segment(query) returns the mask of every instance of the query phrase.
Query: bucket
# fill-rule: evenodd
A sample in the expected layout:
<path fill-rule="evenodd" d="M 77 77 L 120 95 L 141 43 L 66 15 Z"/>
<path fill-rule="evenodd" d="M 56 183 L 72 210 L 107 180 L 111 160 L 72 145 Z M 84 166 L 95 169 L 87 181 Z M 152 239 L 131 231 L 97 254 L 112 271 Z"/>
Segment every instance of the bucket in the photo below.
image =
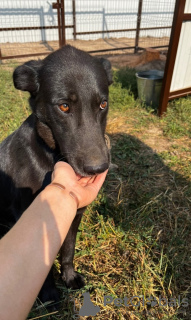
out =
<path fill-rule="evenodd" d="M 164 71 L 154 70 L 151 70 L 147 71 L 141 71 L 136 73 L 138 92 L 138 96 L 142 102 L 147 103 L 145 104 L 151 106 L 156 109 L 159 107 L 160 96 L 162 84 L 163 77 L 164 75 Z"/>

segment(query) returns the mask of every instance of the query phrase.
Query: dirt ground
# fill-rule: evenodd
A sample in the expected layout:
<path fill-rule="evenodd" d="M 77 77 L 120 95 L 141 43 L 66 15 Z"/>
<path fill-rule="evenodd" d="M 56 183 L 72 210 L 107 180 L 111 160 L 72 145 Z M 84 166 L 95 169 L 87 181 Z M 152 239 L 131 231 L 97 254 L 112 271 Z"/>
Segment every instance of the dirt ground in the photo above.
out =
<path fill-rule="evenodd" d="M 137 54 L 134 54 L 134 49 L 129 49 L 117 50 L 107 52 L 95 53 L 91 53 L 94 55 L 104 56 L 108 58 L 111 62 L 113 67 L 119 68 L 127 66 L 132 67 L 136 67 L 137 69 L 144 70 L 152 69 L 163 70 L 165 65 L 166 55 L 167 48 L 160 50 L 160 57 L 156 62 L 151 61 L 146 64 L 140 59 L 141 52 Z M 48 42 L 41 42 L 35 43 L 31 42 L 25 43 L 5 43 L 0 45 L 1 51 L 2 56 L 13 56 L 27 54 L 41 54 L 40 56 L 34 57 L 32 59 L 37 58 L 42 58 L 47 54 L 59 48 L 58 41 L 52 41 Z M 82 50 L 87 51 L 92 51 L 110 49 L 114 49 L 126 47 L 130 47 L 134 46 L 135 42 L 135 38 L 103 38 L 105 39 L 91 40 L 68 40 L 67 43 L 72 45 Z M 169 41 L 169 37 L 158 38 L 148 37 L 144 37 L 139 39 L 139 46 L 144 48 L 148 48 L 153 46 L 168 46 Z M 30 57 L 23 58 L 14 58 L 17 60 L 23 62 L 32 58 Z M 3 60 L 3 63 L 5 63 L 9 60 Z M 42 53 L 46 54 L 43 56 Z"/>

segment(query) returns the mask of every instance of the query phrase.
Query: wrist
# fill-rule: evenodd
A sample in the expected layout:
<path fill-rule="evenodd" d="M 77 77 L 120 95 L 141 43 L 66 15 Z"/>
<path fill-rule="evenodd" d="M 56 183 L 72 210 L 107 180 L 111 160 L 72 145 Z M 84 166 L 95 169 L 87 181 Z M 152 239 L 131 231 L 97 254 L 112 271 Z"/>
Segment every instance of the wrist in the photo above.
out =
<path fill-rule="evenodd" d="M 74 216 L 75 216 L 77 209 L 77 203 L 75 199 L 70 195 L 68 190 L 59 188 L 52 184 L 49 184 L 42 192 L 41 194 L 43 198 L 42 200 L 45 200 L 50 206 L 53 210 L 60 209 L 61 211 L 65 210 L 66 207 L 70 207 L 72 212 L 74 212 Z"/>
<path fill-rule="evenodd" d="M 75 200 L 77 207 L 78 210 L 79 206 L 79 200 L 75 193 L 73 191 L 69 191 L 67 189 L 65 186 L 59 183 L 55 182 L 50 182 L 52 183 L 47 186 L 52 186 L 60 189 L 64 191 L 68 191 L 70 193 L 68 194 Z"/>

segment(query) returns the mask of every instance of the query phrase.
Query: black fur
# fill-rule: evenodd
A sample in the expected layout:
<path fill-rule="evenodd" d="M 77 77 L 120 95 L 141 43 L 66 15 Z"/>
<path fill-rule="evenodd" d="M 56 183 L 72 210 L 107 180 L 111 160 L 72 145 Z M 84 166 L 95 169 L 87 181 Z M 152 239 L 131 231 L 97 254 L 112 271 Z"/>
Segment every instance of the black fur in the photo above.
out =
<path fill-rule="evenodd" d="M 50 182 L 51 174 L 55 163 L 60 160 L 67 161 L 79 175 L 85 176 L 105 171 L 109 165 L 109 153 L 104 138 L 108 106 L 103 111 L 100 107 L 101 102 L 108 101 L 108 86 L 112 83 L 111 68 L 109 61 L 92 57 L 86 53 L 70 46 L 66 46 L 49 55 L 44 60 L 30 61 L 16 68 L 13 75 L 14 84 L 17 89 L 31 92 L 29 101 L 32 113 L 19 128 L 4 140 L 0 146 L 0 235 L 3 236 L 15 223 L 42 189 Z M 74 289 L 82 287 L 84 283 L 82 276 L 73 270 L 73 261 L 76 235 L 84 208 L 80 209 L 75 218 L 62 248 L 62 274 L 67 286 Z M 48 276 L 40 292 L 39 296 L 42 301 L 53 300 L 58 300 L 59 296 L 53 280 L 52 270 Z M 70 108 L 68 113 L 61 111 L 59 106 L 66 103 Z"/>

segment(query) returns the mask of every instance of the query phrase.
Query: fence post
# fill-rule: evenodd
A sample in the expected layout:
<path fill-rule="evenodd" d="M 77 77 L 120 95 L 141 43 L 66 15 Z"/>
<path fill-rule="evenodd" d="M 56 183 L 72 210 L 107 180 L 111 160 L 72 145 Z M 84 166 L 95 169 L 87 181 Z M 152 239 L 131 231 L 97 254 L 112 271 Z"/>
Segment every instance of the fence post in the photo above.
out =
<path fill-rule="evenodd" d="M 172 29 L 170 37 L 169 49 L 168 51 L 163 80 L 160 99 L 158 112 L 159 116 L 162 116 L 167 110 L 167 106 L 169 98 L 171 84 L 173 73 L 174 67 L 176 60 L 176 58 L 179 42 L 181 30 L 184 19 L 183 19 L 186 0 L 177 0 L 175 4 L 174 16 L 173 20 Z"/>
<path fill-rule="evenodd" d="M 2 53 L 0 48 L 0 65 L 2 62 Z"/>
<path fill-rule="evenodd" d="M 73 32 L 74 40 L 76 40 L 76 11 L 75 0 L 72 1 L 73 13 Z"/>
<path fill-rule="evenodd" d="M 61 0 L 61 33 L 62 35 L 61 46 L 64 46 L 66 43 L 65 28 L 65 9 L 64 0 Z"/>
<path fill-rule="evenodd" d="M 139 3 L 137 17 L 137 24 L 136 31 L 135 46 L 134 53 L 137 53 L 138 52 L 139 42 L 139 36 L 140 30 L 141 20 L 142 10 L 142 6 L 143 0 L 139 0 Z"/>
<path fill-rule="evenodd" d="M 57 3 L 52 3 L 52 5 L 53 9 L 57 9 L 58 25 L 59 43 L 59 47 L 61 47 L 66 44 L 65 29 L 65 13 L 64 0 L 57 0 Z"/>

